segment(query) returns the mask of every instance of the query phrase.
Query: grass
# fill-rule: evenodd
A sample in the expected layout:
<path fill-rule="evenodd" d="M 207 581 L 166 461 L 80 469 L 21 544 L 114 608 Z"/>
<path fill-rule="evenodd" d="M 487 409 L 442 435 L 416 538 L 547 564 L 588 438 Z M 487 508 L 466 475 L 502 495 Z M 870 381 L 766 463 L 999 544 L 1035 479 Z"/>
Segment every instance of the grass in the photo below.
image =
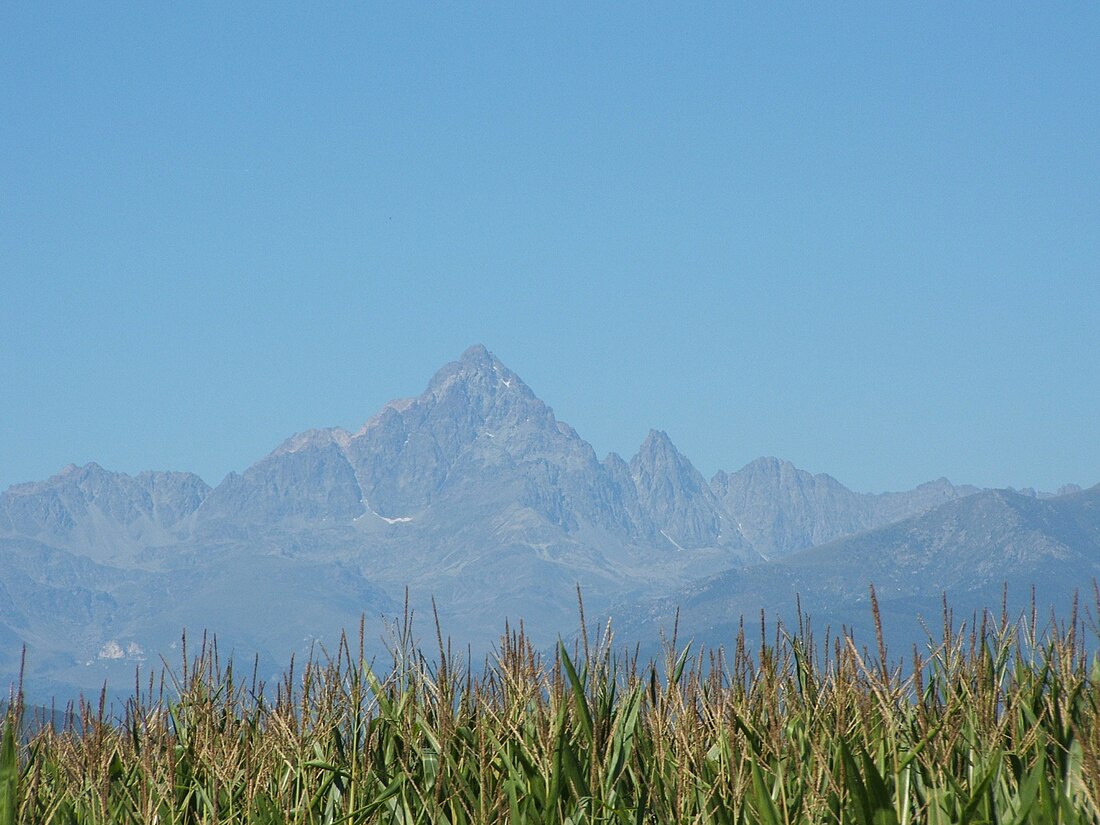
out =
<path fill-rule="evenodd" d="M 17 736 L 18 696 L 0 737 L 0 823 L 692 823 L 949 823 L 1100 822 L 1100 665 L 1086 657 L 1085 629 L 1074 613 L 1072 622 L 1037 634 L 1033 615 L 1016 622 L 990 616 L 959 634 L 946 621 L 943 638 L 892 666 L 880 646 L 872 657 L 841 634 L 816 643 L 811 630 L 739 633 L 727 650 L 698 651 L 669 642 L 664 662 L 646 662 L 615 650 L 610 629 L 542 657 L 519 630 L 505 629 L 496 655 L 476 670 L 458 663 L 440 637 L 430 656 L 416 648 L 407 615 L 384 669 L 363 661 L 361 625 L 358 645 L 346 639 L 268 686 L 220 661 L 216 643 L 204 643 L 177 668 L 137 686 L 125 709 L 113 714 L 103 701 L 77 707 L 79 723 L 60 730 L 48 725 L 22 744 Z"/>

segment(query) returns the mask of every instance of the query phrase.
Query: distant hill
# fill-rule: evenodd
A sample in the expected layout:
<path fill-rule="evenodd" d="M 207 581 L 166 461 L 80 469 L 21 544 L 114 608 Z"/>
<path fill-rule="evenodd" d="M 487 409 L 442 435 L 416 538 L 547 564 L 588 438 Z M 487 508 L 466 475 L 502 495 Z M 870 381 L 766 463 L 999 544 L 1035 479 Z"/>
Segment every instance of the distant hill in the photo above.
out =
<path fill-rule="evenodd" d="M 478 654 L 490 650 L 507 620 L 522 620 L 537 644 L 548 644 L 575 627 L 578 582 L 593 613 L 699 589 L 698 581 L 721 574 L 731 592 L 763 575 L 784 576 L 818 558 L 804 549 L 943 508 L 987 500 L 975 488 L 954 486 L 944 478 L 902 493 L 856 494 L 827 475 L 811 475 L 773 457 L 706 481 L 663 431 L 652 431 L 629 462 L 614 453 L 604 458 L 486 348 L 476 345 L 438 371 L 420 396 L 388 403 L 355 432 L 330 427 L 294 435 L 242 473 L 232 473 L 212 488 L 190 473 L 150 472 L 131 477 L 93 465 L 67 467 L 46 481 L 13 486 L 0 495 L 0 682 L 14 678 L 22 645 L 28 645 L 28 695 L 98 691 L 106 678 L 123 689 L 133 683 L 134 670 L 179 661 L 181 632 L 216 631 L 221 647 L 274 673 L 293 653 L 336 644 L 340 628 L 354 628 L 366 616 L 368 652 L 385 654 L 385 617 L 400 614 L 408 590 L 421 634 L 435 636 L 426 619 L 434 597 L 445 630 Z M 893 569 L 887 545 L 857 545 L 866 565 L 847 568 L 863 578 L 881 561 L 883 574 Z M 1036 496 L 1016 496 L 1030 506 L 1057 506 Z M 764 588 L 760 596 L 779 597 L 783 591 Z M 890 532 L 865 534 L 887 543 Z"/>

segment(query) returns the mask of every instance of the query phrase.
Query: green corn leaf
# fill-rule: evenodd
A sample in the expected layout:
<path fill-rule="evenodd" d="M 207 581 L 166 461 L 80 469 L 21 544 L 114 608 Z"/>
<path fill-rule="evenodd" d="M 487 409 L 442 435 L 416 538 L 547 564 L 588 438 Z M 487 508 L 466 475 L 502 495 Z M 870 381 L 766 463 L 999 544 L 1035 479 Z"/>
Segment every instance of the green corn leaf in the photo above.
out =
<path fill-rule="evenodd" d="M 971 822 L 983 801 L 988 802 L 987 794 L 991 785 L 997 774 L 1000 762 L 1000 758 L 992 758 L 985 773 L 971 792 L 971 797 L 964 808 L 960 818 L 960 825 L 966 825 Z M 987 821 L 984 816 L 978 821 Z"/>
<path fill-rule="evenodd" d="M 862 749 L 863 770 L 865 778 L 864 788 L 870 804 L 872 822 L 876 825 L 897 825 L 897 815 L 894 805 L 894 801 L 877 767 L 866 750 Z"/>
<path fill-rule="evenodd" d="M 563 759 L 563 752 L 566 747 L 566 733 L 565 729 L 566 713 L 566 705 L 562 702 L 557 710 L 554 722 L 554 747 L 552 761 L 551 775 L 547 801 L 547 812 L 556 811 L 564 797 L 563 788 Z"/>
<path fill-rule="evenodd" d="M 783 821 L 780 813 L 765 784 L 757 760 L 752 760 L 751 765 L 753 792 L 753 806 L 761 822 L 767 825 L 780 825 Z"/>
<path fill-rule="evenodd" d="M 1038 800 L 1042 788 L 1046 781 L 1046 772 L 1043 766 L 1043 760 L 1041 759 L 1035 762 L 1020 787 L 1014 798 L 1008 798 L 1013 808 L 1002 820 L 1006 825 L 1022 825 L 1030 820 L 1032 810 Z"/>
<path fill-rule="evenodd" d="M 594 730 L 592 718 L 588 704 L 584 685 L 578 676 L 573 664 L 565 648 L 564 644 L 559 642 L 562 661 L 571 685 L 575 705 L 585 734 L 590 745 L 594 744 Z"/>
<path fill-rule="evenodd" d="M 899 762 L 899 772 L 905 768 L 923 752 L 929 742 L 933 741 L 943 728 L 947 721 L 947 717 L 941 717 L 928 733 L 912 748 L 903 756 Z"/>
<path fill-rule="evenodd" d="M 19 769 L 15 730 L 15 720 L 13 715 L 9 714 L 4 724 L 4 730 L 0 747 L 0 825 L 16 825 L 16 818 L 18 794 Z"/>
<path fill-rule="evenodd" d="M 562 750 L 563 764 L 565 774 L 573 785 L 577 796 L 581 798 L 588 798 L 592 796 L 587 777 L 573 748 L 567 742 Z"/>
<path fill-rule="evenodd" d="M 613 734 L 612 753 L 606 776 L 606 788 L 609 792 L 629 761 L 632 755 L 643 694 L 643 689 L 640 685 L 630 695 L 622 712 L 617 721 L 616 729 Z"/>
<path fill-rule="evenodd" d="M 874 815 L 875 807 L 872 802 L 870 794 L 861 776 L 860 769 L 852 755 L 847 743 L 842 738 L 837 742 L 844 768 L 845 782 L 847 787 L 850 804 L 859 825 L 874 825 Z"/>
<path fill-rule="evenodd" d="M 671 681 L 671 685 L 678 685 L 681 679 L 687 663 L 692 644 L 690 641 L 680 655 L 675 666 Z"/>

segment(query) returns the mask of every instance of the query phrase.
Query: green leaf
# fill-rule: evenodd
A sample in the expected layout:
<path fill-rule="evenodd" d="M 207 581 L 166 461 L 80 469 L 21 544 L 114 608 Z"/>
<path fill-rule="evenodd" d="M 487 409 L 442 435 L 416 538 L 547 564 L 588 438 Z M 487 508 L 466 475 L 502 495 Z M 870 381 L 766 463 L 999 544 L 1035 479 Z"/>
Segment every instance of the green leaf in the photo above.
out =
<path fill-rule="evenodd" d="M 781 825 L 782 819 L 780 812 L 766 787 L 757 760 L 751 760 L 751 767 L 753 790 L 753 806 L 762 823 L 766 825 Z"/>
<path fill-rule="evenodd" d="M 579 678 L 572 662 L 563 643 L 559 642 L 562 661 L 571 685 L 575 704 L 578 714 L 589 744 L 594 743 L 593 721 L 587 701 L 584 684 Z"/>
<path fill-rule="evenodd" d="M 985 799 L 991 785 L 998 771 L 1000 762 L 999 754 L 994 758 L 990 760 L 990 764 L 984 775 L 973 790 L 971 796 L 960 817 L 960 823 L 970 823 L 979 806 Z"/>
<path fill-rule="evenodd" d="M 896 825 L 897 817 L 890 794 L 881 776 L 866 751 L 861 749 L 863 771 L 856 762 L 845 740 L 841 738 L 838 743 L 844 767 L 845 779 L 856 818 L 860 825 Z"/>
<path fill-rule="evenodd" d="M 1006 811 L 1001 820 L 1006 825 L 1021 825 L 1029 821 L 1031 812 L 1038 799 L 1041 787 L 1046 783 L 1045 771 L 1042 759 L 1036 761 L 1027 775 L 1019 786 L 1015 797 L 1007 797 L 1007 802 L 1011 809 Z"/>
<path fill-rule="evenodd" d="M 9 715 L 5 721 L 2 742 L 0 746 L 0 825 L 15 825 L 16 820 L 19 772 L 18 755 L 15 732 L 15 716 Z"/>
<path fill-rule="evenodd" d="M 897 816 L 892 797 L 878 768 L 865 749 L 861 749 L 867 795 L 871 806 L 872 820 L 876 825 L 897 825 Z"/>
<path fill-rule="evenodd" d="M 678 685 L 682 677 L 692 645 L 690 641 L 680 655 L 674 669 L 671 681 L 671 685 Z"/>

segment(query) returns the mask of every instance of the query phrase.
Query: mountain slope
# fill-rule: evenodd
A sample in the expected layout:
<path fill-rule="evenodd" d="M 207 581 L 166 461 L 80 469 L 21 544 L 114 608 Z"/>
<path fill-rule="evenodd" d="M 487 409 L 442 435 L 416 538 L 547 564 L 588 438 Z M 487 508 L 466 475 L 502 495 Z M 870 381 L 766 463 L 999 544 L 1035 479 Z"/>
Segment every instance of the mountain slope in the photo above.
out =
<path fill-rule="evenodd" d="M 809 474 L 788 462 L 772 458 L 759 458 L 732 474 L 719 471 L 710 483 L 721 505 L 736 521 L 742 534 L 760 553 L 770 558 L 892 523 L 927 510 L 941 503 L 978 492 L 975 487 L 956 487 L 945 479 L 929 482 L 907 492 L 875 494 L 855 493 L 827 474 Z"/>
<path fill-rule="evenodd" d="M 171 544 L 188 532 L 190 520 L 211 489 L 199 477 L 189 473 L 163 472 L 144 472 L 135 477 L 106 471 L 94 462 L 83 467 L 68 466 L 47 481 L 17 485 L 0 494 L 0 534 L 35 539 L 58 547 L 79 548 L 83 554 L 98 558 L 122 557 L 142 546 Z"/>
<path fill-rule="evenodd" d="M 709 644 L 729 643 L 743 618 L 751 624 L 759 621 L 760 611 L 794 626 L 796 595 L 807 613 L 837 630 L 843 625 L 853 629 L 864 643 L 873 643 L 874 633 L 868 590 L 874 584 L 887 634 L 899 654 L 925 639 L 919 615 L 934 629 L 941 625 L 940 606 L 944 596 L 960 619 L 985 608 L 1000 610 L 1003 586 L 1008 585 L 1008 608 L 1014 615 L 1029 606 L 1034 585 L 1037 605 L 1045 616 L 1048 606 L 1064 612 L 1078 590 L 1087 598 L 1100 571 L 1100 487 L 1044 500 L 1006 490 L 986 491 L 951 501 L 900 522 L 789 555 L 779 561 L 719 575 L 647 604 L 644 616 L 620 628 L 626 638 L 655 638 L 659 626 L 670 626 L 677 607 L 680 611 L 680 626 Z"/>
<path fill-rule="evenodd" d="M 724 524 L 726 517 L 719 501 L 702 476 L 685 456 L 677 450 L 665 432 L 651 430 L 629 467 L 642 511 L 648 514 L 653 529 L 679 550 L 710 546 L 723 546 L 747 551 L 751 547 L 734 525 Z M 747 557 L 755 561 L 759 557 L 751 552 Z"/>

